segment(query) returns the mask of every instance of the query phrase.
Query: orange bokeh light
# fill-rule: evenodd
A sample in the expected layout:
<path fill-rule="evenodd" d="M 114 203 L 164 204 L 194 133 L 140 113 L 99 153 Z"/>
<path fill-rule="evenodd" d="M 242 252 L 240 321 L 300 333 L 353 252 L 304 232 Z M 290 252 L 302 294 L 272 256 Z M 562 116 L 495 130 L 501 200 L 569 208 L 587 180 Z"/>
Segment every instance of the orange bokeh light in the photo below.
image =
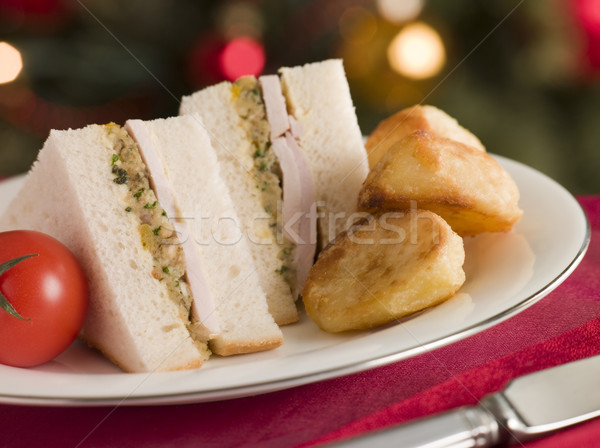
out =
<path fill-rule="evenodd" d="M 17 78 L 22 69 L 23 64 L 20 52 L 16 48 L 5 42 L 0 42 L 0 84 L 10 82 Z"/>

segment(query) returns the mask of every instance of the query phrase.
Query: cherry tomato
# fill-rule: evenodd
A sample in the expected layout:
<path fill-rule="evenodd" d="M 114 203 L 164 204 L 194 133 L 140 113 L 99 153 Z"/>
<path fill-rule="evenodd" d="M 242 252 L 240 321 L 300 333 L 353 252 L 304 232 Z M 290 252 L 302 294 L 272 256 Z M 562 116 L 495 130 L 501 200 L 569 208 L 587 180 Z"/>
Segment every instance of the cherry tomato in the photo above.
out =
<path fill-rule="evenodd" d="M 62 243 L 47 235 L 39 232 L 21 230 L 0 233 L 0 264 L 25 255 L 36 255 L 23 260 L 0 275 L 0 291 L 23 320 L 0 308 L 0 363 L 20 367 L 30 367 L 49 361 L 65 350 L 77 336 L 83 324 L 88 302 L 88 286 L 83 270 L 75 257 Z"/>

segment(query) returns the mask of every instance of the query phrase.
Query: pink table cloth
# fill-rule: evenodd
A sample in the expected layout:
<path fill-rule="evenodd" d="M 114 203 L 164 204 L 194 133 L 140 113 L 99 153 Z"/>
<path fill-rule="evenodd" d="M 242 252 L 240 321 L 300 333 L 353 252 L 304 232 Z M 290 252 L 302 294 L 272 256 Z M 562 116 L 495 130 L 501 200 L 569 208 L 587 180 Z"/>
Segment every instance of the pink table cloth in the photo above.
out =
<path fill-rule="evenodd" d="M 482 396 L 500 389 L 511 379 L 523 374 L 600 353 L 600 196 L 579 198 L 592 224 L 592 239 L 588 252 L 575 272 L 552 293 L 518 315 L 488 330 L 453 344 L 407 360 L 353 375 L 258 396 L 213 403 L 156 407 L 55 408 L 26 406 L 0 405 L 0 447 L 121 447 L 125 446 L 154 447 L 176 446 L 181 447 L 300 447 L 317 446 L 463 405 L 476 403 Z M 600 418 L 524 445 L 535 448 L 600 446 Z"/>

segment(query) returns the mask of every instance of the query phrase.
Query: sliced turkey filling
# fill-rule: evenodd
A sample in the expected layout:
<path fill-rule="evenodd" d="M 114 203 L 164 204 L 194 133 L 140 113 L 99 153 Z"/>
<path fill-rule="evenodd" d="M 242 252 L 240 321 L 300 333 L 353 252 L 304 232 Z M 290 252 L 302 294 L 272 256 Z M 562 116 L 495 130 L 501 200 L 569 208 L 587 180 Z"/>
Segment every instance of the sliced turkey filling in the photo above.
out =
<path fill-rule="evenodd" d="M 298 143 L 301 130 L 297 122 L 288 115 L 278 76 L 261 76 L 259 80 L 253 77 L 242 77 L 233 84 L 233 100 L 248 137 L 252 144 L 254 163 L 253 171 L 265 210 L 273 216 L 270 226 L 281 246 L 280 256 L 282 263 L 280 271 L 289 285 L 295 298 L 301 293 L 309 271 L 313 263 L 316 249 L 316 193 L 311 169 Z M 281 207 L 281 221 L 277 218 Z"/>
<path fill-rule="evenodd" d="M 180 315 L 193 339 L 203 343 L 219 333 L 219 326 L 212 299 L 192 237 L 179 241 L 179 235 L 189 235 L 181 222 L 168 218 L 178 216 L 172 192 L 160 161 L 143 125 L 137 125 L 134 120 L 126 129 L 114 124 L 106 126 L 110 146 L 112 153 L 110 170 L 114 176 L 114 182 L 123 186 L 126 205 L 124 209 L 138 224 L 143 248 L 150 252 L 153 258 L 153 267 L 152 276 L 157 280 L 165 283 L 170 299 L 178 305 Z"/>

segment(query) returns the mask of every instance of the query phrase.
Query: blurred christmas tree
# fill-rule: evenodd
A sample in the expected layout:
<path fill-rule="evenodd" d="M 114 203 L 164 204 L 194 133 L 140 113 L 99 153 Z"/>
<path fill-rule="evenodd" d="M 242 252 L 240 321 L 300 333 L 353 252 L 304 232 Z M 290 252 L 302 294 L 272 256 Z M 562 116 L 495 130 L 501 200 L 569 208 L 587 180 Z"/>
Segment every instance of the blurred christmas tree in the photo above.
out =
<path fill-rule="evenodd" d="M 530 0 L 334 0 L 248 0 L 244 1 L 172 0 L 143 1 L 89 0 L 0 0 L 0 59 L 0 122 L 0 177 L 27 171 L 49 130 L 112 121 L 120 123 L 131 117 L 150 118 L 176 115 L 180 97 L 206 85 L 248 73 L 274 72 L 280 65 L 293 65 L 333 57 L 343 57 L 363 133 L 368 134 L 379 120 L 404 107 L 421 102 L 440 106 L 479 136 L 491 152 L 517 159 L 549 174 L 576 193 L 599 193 L 600 186 L 595 167 L 600 165 L 600 134 L 596 124 L 600 119 L 600 89 L 597 76 L 600 69 L 600 0 L 549 0 L 541 3 Z"/>

